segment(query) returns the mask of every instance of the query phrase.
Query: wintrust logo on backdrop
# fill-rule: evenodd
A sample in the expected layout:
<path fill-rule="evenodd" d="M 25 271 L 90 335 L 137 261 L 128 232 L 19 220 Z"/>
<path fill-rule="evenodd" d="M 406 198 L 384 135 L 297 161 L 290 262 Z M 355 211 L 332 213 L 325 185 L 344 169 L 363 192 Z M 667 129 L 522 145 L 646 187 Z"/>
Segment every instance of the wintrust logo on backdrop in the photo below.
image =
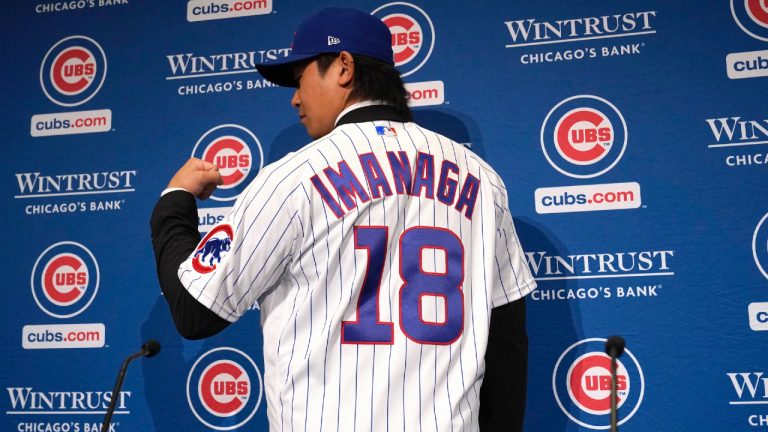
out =
<path fill-rule="evenodd" d="M 20 202 L 29 202 L 24 207 L 24 213 L 31 216 L 44 215 L 68 215 L 87 212 L 120 211 L 126 203 L 126 199 L 100 199 L 105 196 L 111 197 L 134 192 L 134 182 L 137 174 L 137 170 L 117 170 L 100 172 L 80 173 L 53 174 L 36 171 L 19 173 L 15 174 L 18 190 L 14 198 Z"/>
<path fill-rule="evenodd" d="M 121 6 L 128 5 L 129 0 L 66 0 L 62 1 L 48 1 L 36 4 L 34 8 L 35 13 L 41 14 L 50 13 L 58 13 L 102 7 Z"/>
<path fill-rule="evenodd" d="M 616 252 L 595 252 L 572 254 L 561 256 L 550 251 L 530 251 L 525 253 L 526 261 L 539 286 L 530 296 L 535 301 L 545 301 L 596 300 L 613 298 L 631 301 L 635 299 L 657 297 L 663 293 L 665 286 L 660 280 L 675 276 L 674 265 L 675 250 L 648 249 Z M 579 284 L 577 288 L 568 288 L 567 280 Z"/>
<path fill-rule="evenodd" d="M 764 371 L 758 371 L 747 369 L 743 369 L 736 372 L 726 372 L 726 380 L 732 385 L 733 391 L 733 396 L 729 403 L 734 409 L 742 412 L 745 417 L 745 423 L 755 430 L 765 428 L 768 424 L 768 414 L 761 410 L 756 409 L 757 406 L 763 406 L 768 405 L 768 374 Z"/>
<path fill-rule="evenodd" d="M 200 55 L 193 52 L 188 52 L 166 55 L 169 67 L 169 75 L 164 79 L 180 83 L 176 88 L 176 93 L 180 96 L 200 95 L 226 93 L 236 91 L 259 90 L 278 86 L 262 78 L 239 78 L 240 75 L 257 73 L 255 66 L 261 63 L 286 57 L 291 53 L 291 48 L 273 48 L 262 50 L 209 54 Z"/>
<path fill-rule="evenodd" d="M 607 57 L 620 57 L 640 54 L 645 46 L 644 40 L 656 33 L 655 25 L 656 11 L 640 11 L 606 15 L 548 20 L 536 18 L 515 19 L 504 22 L 510 38 L 505 47 L 521 52 L 519 59 L 522 64 L 526 65 L 547 63 L 576 61 Z M 632 42 L 626 42 L 631 37 Z M 641 42 L 634 42 L 640 38 Z"/>
<path fill-rule="evenodd" d="M 729 117 L 717 117 L 705 119 L 707 125 L 713 139 L 708 145 L 708 149 L 719 149 L 714 151 L 725 153 L 723 160 L 727 167 L 768 166 L 768 151 L 764 150 L 768 142 L 768 119 L 752 119 L 739 116 L 731 116 Z"/>

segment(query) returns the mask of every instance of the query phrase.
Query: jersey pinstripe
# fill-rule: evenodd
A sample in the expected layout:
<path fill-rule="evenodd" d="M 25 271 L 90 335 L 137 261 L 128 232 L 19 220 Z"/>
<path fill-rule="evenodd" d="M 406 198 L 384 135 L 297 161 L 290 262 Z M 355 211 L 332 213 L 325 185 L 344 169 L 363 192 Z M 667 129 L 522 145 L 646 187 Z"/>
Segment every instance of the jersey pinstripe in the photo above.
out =
<path fill-rule="evenodd" d="M 461 145 L 413 123 L 378 121 L 341 125 L 326 136 L 264 168 L 242 194 L 222 224 L 232 226 L 231 244 L 214 268 L 201 272 L 195 265 L 195 253 L 179 267 L 179 278 L 192 296 L 226 320 L 235 321 L 255 304 L 259 306 L 264 336 L 265 383 L 270 429 L 284 431 L 320 430 L 477 431 L 479 398 L 491 309 L 527 295 L 536 285 L 526 265 L 508 209 L 507 192 L 501 179 L 485 162 Z"/>

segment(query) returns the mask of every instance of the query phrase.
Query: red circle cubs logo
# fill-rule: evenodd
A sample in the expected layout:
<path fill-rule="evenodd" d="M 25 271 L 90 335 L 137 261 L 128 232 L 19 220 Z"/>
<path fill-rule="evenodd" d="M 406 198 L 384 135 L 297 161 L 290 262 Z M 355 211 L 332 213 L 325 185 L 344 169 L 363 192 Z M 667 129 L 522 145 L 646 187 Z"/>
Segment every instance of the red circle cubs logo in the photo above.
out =
<path fill-rule="evenodd" d="M 53 102 L 62 106 L 75 106 L 84 103 L 93 97 L 100 89 L 106 76 L 107 61 L 104 52 L 99 44 L 94 40 L 84 36 L 72 36 L 57 42 L 48 52 L 41 63 L 40 77 L 41 85 L 46 96 Z"/>
<path fill-rule="evenodd" d="M 609 119 L 599 111 L 589 108 L 579 108 L 571 111 L 562 116 L 555 127 L 555 146 L 559 154 L 568 161 L 577 165 L 587 165 L 597 163 L 607 155 L 613 143 L 613 127 Z"/>
<path fill-rule="evenodd" d="M 92 253 L 83 245 L 73 242 L 61 242 L 53 245 L 43 251 L 36 261 L 32 271 L 31 284 L 33 297 L 40 308 L 49 315 L 60 318 L 66 318 L 74 316 L 80 313 L 88 307 L 95 297 L 99 282 L 99 272 L 98 265 Z"/>
<path fill-rule="evenodd" d="M 83 47 L 76 46 L 68 48 L 58 54 L 54 60 L 50 73 L 53 84 L 56 89 L 63 94 L 68 95 L 76 95 L 85 91 L 93 82 L 97 66 L 94 55 L 90 51 Z"/>
<path fill-rule="evenodd" d="M 589 178 L 598 176 L 610 170 L 619 162 L 625 151 L 627 142 L 627 128 L 623 117 L 616 107 L 605 99 L 589 95 L 580 95 L 563 100 L 550 110 L 545 119 L 541 131 L 541 144 L 544 155 L 551 166 L 561 173 L 574 178 Z"/>
<path fill-rule="evenodd" d="M 612 381 L 609 357 L 604 353 L 605 339 L 592 338 L 580 341 L 567 348 L 559 358 L 554 369 L 552 379 L 553 392 L 559 406 L 569 419 L 582 426 L 591 429 L 608 429 L 610 425 L 610 394 Z M 617 406 L 622 409 L 619 413 L 619 426 L 629 420 L 639 408 L 644 394 L 644 377 L 639 363 L 632 353 L 625 349 L 621 359 L 617 359 L 616 383 L 617 391 Z"/>
<path fill-rule="evenodd" d="M 610 414 L 610 393 L 612 381 L 610 369 L 610 358 L 604 353 L 588 353 L 579 358 L 572 364 L 567 376 L 568 386 L 568 392 L 571 399 L 579 408 L 591 414 L 600 415 Z M 621 407 L 626 400 L 626 396 L 630 390 L 630 379 L 622 362 L 617 359 L 617 406 Z"/>
<path fill-rule="evenodd" d="M 211 142 L 204 151 L 202 159 L 215 164 L 219 168 L 223 183 L 219 187 L 225 189 L 233 188 L 241 184 L 246 177 L 251 167 L 252 155 L 249 147 L 240 138 L 233 136 L 222 136 Z"/>
<path fill-rule="evenodd" d="M 221 347 L 206 352 L 192 366 L 187 379 L 187 395 L 189 405 L 195 416 L 205 425 L 217 430 L 231 430 L 239 428 L 250 420 L 259 408 L 262 397 L 262 380 L 260 371 L 251 358 L 241 351 L 233 348 Z"/>
<path fill-rule="evenodd" d="M 63 253 L 52 258 L 45 266 L 43 270 L 43 292 L 49 301 L 59 306 L 68 306 L 76 302 L 84 296 L 89 278 L 89 273 L 85 262 L 77 255 L 70 253 Z"/>
<path fill-rule="evenodd" d="M 220 360 L 211 364 L 204 370 L 199 379 L 198 386 L 199 395 L 207 411 L 216 416 L 232 416 L 241 411 L 246 405 L 250 397 L 251 381 L 246 371 L 237 363 L 227 360 Z"/>
<path fill-rule="evenodd" d="M 383 21 L 390 30 L 392 37 L 392 44 L 395 66 L 399 68 L 402 77 L 408 76 L 423 66 L 429 58 L 434 47 L 435 37 L 434 27 L 430 18 L 425 11 L 413 4 L 402 2 L 393 2 L 381 6 L 373 11 L 372 14 Z"/>
<path fill-rule="evenodd" d="M 768 2 L 765 0 L 731 0 L 731 12 L 738 26 L 746 33 L 754 38 L 768 42 Z"/>
<path fill-rule="evenodd" d="M 768 214 L 766 214 L 758 223 L 753 235 L 752 245 L 753 257 L 758 268 L 764 277 L 768 278 Z"/>
<path fill-rule="evenodd" d="M 231 249 L 233 236 L 233 230 L 231 226 L 227 224 L 223 224 L 215 227 L 201 240 L 193 256 L 192 265 L 195 271 L 202 274 L 210 273 L 215 270 L 217 266 L 226 256 Z"/>
<path fill-rule="evenodd" d="M 392 14 L 381 20 L 388 26 L 392 35 L 392 43 L 395 65 L 399 66 L 406 63 L 417 55 L 421 47 L 422 36 L 423 32 L 418 23 L 409 16 L 402 14 Z"/>
<path fill-rule="evenodd" d="M 192 156 L 216 164 L 224 182 L 216 190 L 210 198 L 217 201 L 226 201 L 235 200 L 263 166 L 263 152 L 258 138 L 250 131 L 242 126 L 231 124 L 225 124 L 213 128 L 206 132 L 198 141 L 193 149 Z M 259 150 L 255 154 L 254 150 Z"/>

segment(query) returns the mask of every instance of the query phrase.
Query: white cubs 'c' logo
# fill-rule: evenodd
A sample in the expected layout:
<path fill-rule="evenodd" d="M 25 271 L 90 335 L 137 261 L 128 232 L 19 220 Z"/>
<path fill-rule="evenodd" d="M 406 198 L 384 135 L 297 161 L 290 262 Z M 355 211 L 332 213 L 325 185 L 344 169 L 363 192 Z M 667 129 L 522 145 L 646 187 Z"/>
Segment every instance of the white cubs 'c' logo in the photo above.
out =
<path fill-rule="evenodd" d="M 567 348 L 559 358 L 553 372 L 553 391 L 558 404 L 569 419 L 586 428 L 598 430 L 610 428 L 610 392 L 612 381 L 610 369 L 610 357 L 604 353 L 605 339 L 592 338 L 580 341 Z M 641 404 L 644 393 L 644 377 L 639 364 L 633 354 L 625 349 L 621 360 L 617 359 L 617 406 L 625 408 L 619 412 L 618 425 L 623 424 L 633 416 Z"/>
<path fill-rule="evenodd" d="M 746 33 L 759 40 L 768 41 L 768 2 L 765 0 L 731 0 L 731 9 L 732 15 L 740 28 Z"/>
<path fill-rule="evenodd" d="M 263 152 L 258 138 L 250 131 L 242 126 L 231 124 L 226 124 L 215 127 L 206 132 L 198 141 L 193 150 L 192 156 L 216 164 L 219 168 L 223 183 L 216 190 L 210 198 L 217 201 L 228 201 L 235 200 L 263 166 Z M 259 151 L 256 156 L 253 152 L 254 148 Z"/>
<path fill-rule="evenodd" d="M 84 36 L 71 36 L 56 43 L 47 53 L 41 65 L 40 80 L 43 91 L 52 102 L 62 106 L 76 106 L 84 103 L 92 98 L 100 89 L 106 76 L 107 61 L 104 52 L 99 44 L 94 40 Z"/>
<path fill-rule="evenodd" d="M 752 241 L 753 255 L 756 265 L 763 275 L 768 279 L 768 221 L 768 213 L 759 222 L 754 232 Z"/>
<path fill-rule="evenodd" d="M 260 371 L 251 358 L 241 351 L 226 346 L 208 351 L 199 358 L 191 368 L 187 381 L 187 394 L 189 405 L 196 417 L 205 425 L 216 430 L 231 430 L 239 428 L 250 420 L 259 408 L 262 397 L 262 379 Z"/>
<path fill-rule="evenodd" d="M 435 36 L 434 27 L 430 18 L 421 8 L 409 3 L 395 2 L 386 4 L 374 10 L 372 14 L 383 21 L 389 29 L 392 35 L 392 45 L 395 65 L 400 71 L 402 76 L 408 76 L 423 66 L 430 56 L 434 46 Z"/>
<path fill-rule="evenodd" d="M 627 144 L 627 133 L 625 121 L 618 109 L 609 102 L 596 96 L 583 95 L 569 98 L 557 104 L 548 114 L 543 123 L 541 133 L 541 143 L 544 154 L 548 161 L 557 171 L 574 178 L 589 178 L 599 176 L 614 167 L 622 157 Z"/>
<path fill-rule="evenodd" d="M 80 313 L 88 307 L 95 297 L 99 283 L 99 272 L 98 265 L 92 253 L 83 245 L 73 242 L 61 242 L 48 247 L 37 259 L 32 270 L 31 285 L 33 297 L 40 308 L 48 315 L 59 318 L 66 318 L 74 316 Z"/>

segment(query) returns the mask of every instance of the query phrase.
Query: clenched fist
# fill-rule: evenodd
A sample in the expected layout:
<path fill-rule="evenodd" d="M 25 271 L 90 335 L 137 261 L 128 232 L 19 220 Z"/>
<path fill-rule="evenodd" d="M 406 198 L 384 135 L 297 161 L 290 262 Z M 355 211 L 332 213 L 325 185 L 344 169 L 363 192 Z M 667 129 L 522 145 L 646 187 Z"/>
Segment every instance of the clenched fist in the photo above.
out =
<path fill-rule="evenodd" d="M 203 200 L 207 199 L 211 195 L 218 185 L 222 184 L 222 178 L 216 165 L 212 163 L 196 158 L 191 158 L 180 168 L 168 184 L 167 188 L 181 188 L 187 190 L 198 198 Z"/>

